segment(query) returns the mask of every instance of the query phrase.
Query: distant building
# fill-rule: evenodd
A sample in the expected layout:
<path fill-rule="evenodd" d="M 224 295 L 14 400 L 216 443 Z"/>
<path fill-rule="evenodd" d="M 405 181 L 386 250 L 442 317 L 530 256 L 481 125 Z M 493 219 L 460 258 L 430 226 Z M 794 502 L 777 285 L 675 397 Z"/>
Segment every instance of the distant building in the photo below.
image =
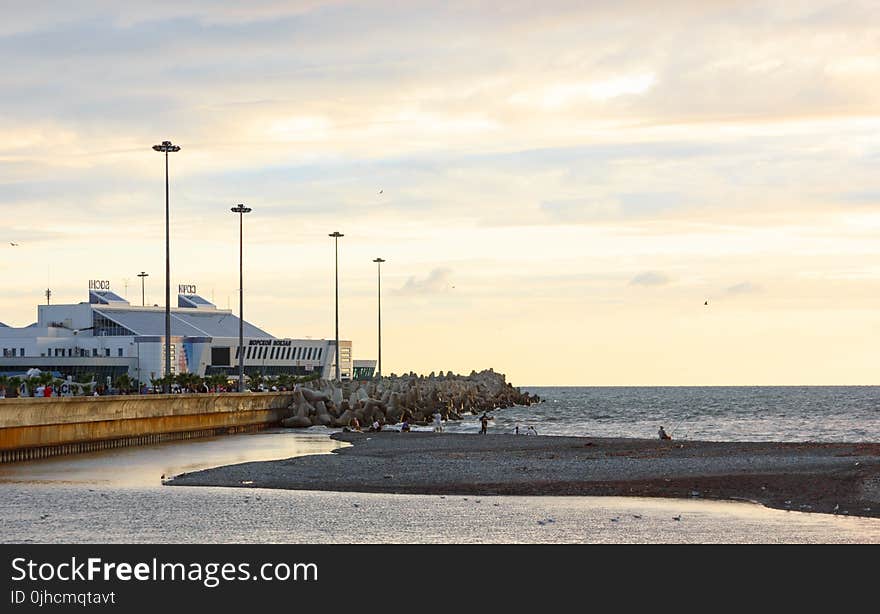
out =
<path fill-rule="evenodd" d="M 134 306 L 108 289 L 109 282 L 90 282 L 88 302 L 64 305 L 39 305 L 37 322 L 21 329 L 0 324 L 0 374 L 22 375 L 32 368 L 69 375 L 93 374 L 98 382 L 125 374 L 145 384 L 164 375 L 165 361 L 165 306 Z M 173 373 L 192 372 L 202 376 L 221 373 L 233 376 L 239 372 L 239 318 L 229 310 L 220 309 L 197 294 L 193 286 L 181 286 L 176 308 L 171 307 L 171 369 Z M 275 376 L 284 373 L 303 376 L 318 373 L 327 380 L 334 376 L 336 363 L 335 340 L 277 338 L 245 320 L 243 327 L 244 337 L 244 370 L 247 375 Z M 352 342 L 340 340 L 340 377 L 350 380 L 353 373 Z"/>
<path fill-rule="evenodd" d="M 353 360 L 353 374 L 352 379 L 357 380 L 363 380 L 374 378 L 377 362 L 376 360 Z"/>

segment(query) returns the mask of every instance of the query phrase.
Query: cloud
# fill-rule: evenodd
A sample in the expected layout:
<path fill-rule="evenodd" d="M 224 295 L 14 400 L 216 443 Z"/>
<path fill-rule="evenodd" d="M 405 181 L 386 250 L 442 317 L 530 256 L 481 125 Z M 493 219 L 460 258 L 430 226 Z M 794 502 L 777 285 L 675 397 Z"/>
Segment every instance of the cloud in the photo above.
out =
<path fill-rule="evenodd" d="M 409 295 L 418 295 L 435 293 L 447 290 L 452 285 L 450 281 L 451 270 L 446 268 L 438 268 L 432 270 L 425 279 L 417 279 L 415 276 L 409 277 L 405 284 L 397 291 L 398 294 Z"/>
<path fill-rule="evenodd" d="M 733 295 L 752 294 L 760 292 L 763 290 L 760 285 L 746 281 L 747 282 L 742 282 L 726 288 L 726 293 Z"/>
<path fill-rule="evenodd" d="M 669 276 L 662 272 L 656 271 L 645 271 L 634 276 L 630 281 L 630 285 L 655 286 L 660 286 L 669 284 L 672 280 Z"/>

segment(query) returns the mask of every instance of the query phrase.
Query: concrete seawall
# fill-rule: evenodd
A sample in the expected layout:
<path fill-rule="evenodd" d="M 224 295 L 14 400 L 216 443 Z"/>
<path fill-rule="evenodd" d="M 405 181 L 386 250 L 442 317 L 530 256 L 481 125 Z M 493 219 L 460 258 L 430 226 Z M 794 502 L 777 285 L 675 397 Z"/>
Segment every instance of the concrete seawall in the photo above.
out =
<path fill-rule="evenodd" d="M 256 430 L 277 425 L 288 415 L 292 393 L 242 393 L 50 398 L 16 398 L 0 400 L 0 462 L 11 462 L 109 448 Z"/>

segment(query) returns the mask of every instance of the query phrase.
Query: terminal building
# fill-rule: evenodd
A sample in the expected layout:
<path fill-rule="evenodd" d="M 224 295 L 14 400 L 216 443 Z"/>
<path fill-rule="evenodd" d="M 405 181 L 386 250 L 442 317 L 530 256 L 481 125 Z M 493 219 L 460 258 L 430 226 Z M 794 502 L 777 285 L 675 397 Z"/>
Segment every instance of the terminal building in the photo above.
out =
<path fill-rule="evenodd" d="M 22 328 L 14 328 L 0 323 L 0 375 L 21 375 L 34 368 L 67 376 L 92 374 L 98 382 L 125 374 L 145 385 L 165 375 L 165 306 L 135 306 L 111 291 L 109 282 L 93 279 L 89 284 L 88 301 L 75 304 L 38 306 L 37 322 Z M 242 358 L 239 354 L 239 318 L 229 310 L 220 309 L 196 293 L 196 286 L 180 286 L 176 306 L 171 308 L 171 373 L 191 372 L 202 376 L 220 374 L 236 375 Z M 354 373 L 351 341 L 340 340 L 338 357 L 334 340 L 278 338 L 244 320 L 243 326 L 244 370 L 246 375 L 274 376 L 284 374 L 301 376 L 319 374 L 326 379 L 333 379 L 338 359 L 341 379 L 351 379 Z"/>

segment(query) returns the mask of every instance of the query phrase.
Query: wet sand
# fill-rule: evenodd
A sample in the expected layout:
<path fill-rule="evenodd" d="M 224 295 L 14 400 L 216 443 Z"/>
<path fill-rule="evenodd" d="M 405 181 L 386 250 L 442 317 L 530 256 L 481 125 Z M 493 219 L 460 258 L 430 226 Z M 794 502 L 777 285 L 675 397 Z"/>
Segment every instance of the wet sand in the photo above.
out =
<path fill-rule="evenodd" d="M 423 432 L 401 433 L 392 431 L 376 433 L 336 433 L 331 438 L 354 444 L 330 454 L 224 466 L 175 476 L 168 485 L 207 486 L 408 494 L 513 495 L 602 495 L 754 501 L 778 509 L 880 518 L 880 443 L 810 443 L 666 441 L 643 439 L 456 434 Z"/>

